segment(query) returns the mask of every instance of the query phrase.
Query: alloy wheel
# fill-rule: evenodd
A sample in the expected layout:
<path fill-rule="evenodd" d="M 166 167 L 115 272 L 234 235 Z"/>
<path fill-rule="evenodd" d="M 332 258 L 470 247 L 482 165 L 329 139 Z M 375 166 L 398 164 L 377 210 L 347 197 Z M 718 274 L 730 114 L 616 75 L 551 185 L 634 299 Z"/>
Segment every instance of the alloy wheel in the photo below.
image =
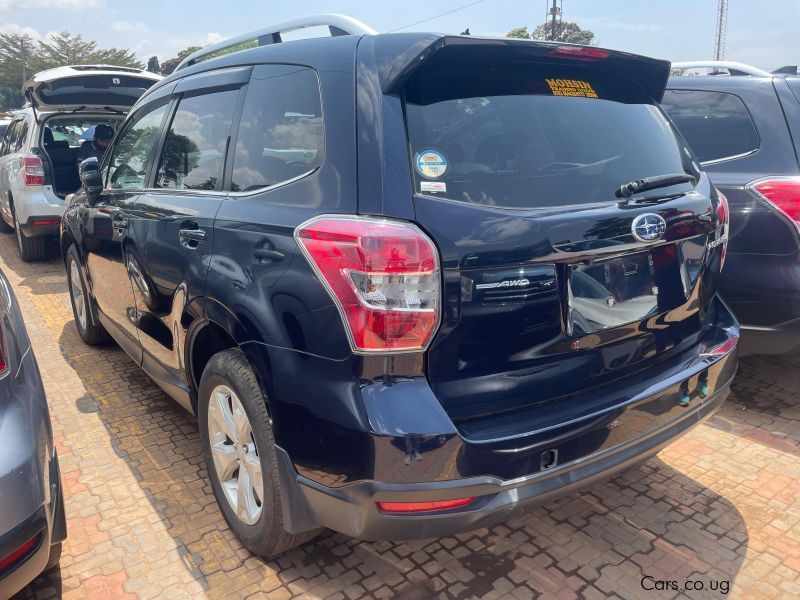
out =
<path fill-rule="evenodd" d="M 233 391 L 225 385 L 217 385 L 211 393 L 208 409 L 208 432 L 215 473 L 227 500 L 239 519 L 247 525 L 253 525 L 259 520 L 262 510 L 264 494 L 263 478 L 260 458 L 258 454 L 249 419 L 241 402 Z"/>
<path fill-rule="evenodd" d="M 76 261 L 70 260 L 70 279 L 71 297 L 76 317 L 82 330 L 85 330 L 87 326 L 87 315 L 86 304 L 84 296 L 81 275 Z"/>

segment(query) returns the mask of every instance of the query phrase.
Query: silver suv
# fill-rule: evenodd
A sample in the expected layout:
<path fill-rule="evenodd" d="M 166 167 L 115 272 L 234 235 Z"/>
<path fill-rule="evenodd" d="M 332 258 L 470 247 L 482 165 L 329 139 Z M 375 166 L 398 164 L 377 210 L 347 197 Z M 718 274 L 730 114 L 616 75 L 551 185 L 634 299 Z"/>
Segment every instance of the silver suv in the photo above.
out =
<path fill-rule="evenodd" d="M 66 196 L 79 188 L 78 161 L 92 152 L 94 131 L 98 125 L 108 125 L 115 131 L 132 104 L 161 76 L 137 69 L 104 65 L 80 65 L 56 68 L 38 73 L 22 87 L 27 104 L 15 114 L 0 143 L 0 231 L 8 232 L 15 231 L 21 256 L 24 261 L 40 260 L 46 256 L 48 236 L 56 236 L 64 209 Z"/>

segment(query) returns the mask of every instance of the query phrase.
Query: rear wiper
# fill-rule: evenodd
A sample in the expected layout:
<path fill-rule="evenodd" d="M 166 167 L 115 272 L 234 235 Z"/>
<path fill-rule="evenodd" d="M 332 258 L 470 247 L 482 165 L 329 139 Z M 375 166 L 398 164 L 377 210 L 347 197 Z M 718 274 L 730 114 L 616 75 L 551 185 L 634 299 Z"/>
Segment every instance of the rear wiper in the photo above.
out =
<path fill-rule="evenodd" d="M 631 181 L 620 186 L 615 195 L 619 198 L 629 198 L 637 193 L 687 182 L 695 182 L 695 176 L 687 173 L 679 173 L 648 177 Z"/>

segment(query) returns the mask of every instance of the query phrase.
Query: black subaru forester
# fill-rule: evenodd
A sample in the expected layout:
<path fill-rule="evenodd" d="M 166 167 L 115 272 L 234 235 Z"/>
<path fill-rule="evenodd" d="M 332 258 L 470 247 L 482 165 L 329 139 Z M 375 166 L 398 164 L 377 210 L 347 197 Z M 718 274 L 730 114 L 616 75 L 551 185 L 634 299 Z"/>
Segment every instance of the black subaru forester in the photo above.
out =
<path fill-rule="evenodd" d="M 439 536 L 492 524 L 642 461 L 720 408 L 736 368 L 738 324 L 715 290 L 725 258 L 729 209 L 659 106 L 670 63 L 593 47 L 514 40 L 408 33 L 379 35 L 347 17 L 327 16 L 293 22 L 223 42 L 193 55 L 139 99 L 100 164 L 92 158 L 81 165 L 82 188 L 66 211 L 60 234 L 77 328 L 89 345 L 114 339 L 168 395 L 197 415 L 210 479 L 223 516 L 247 548 L 269 558 L 309 539 L 324 527 L 367 540 Z M 282 32 L 310 25 L 328 25 L 332 37 L 282 42 Z"/>

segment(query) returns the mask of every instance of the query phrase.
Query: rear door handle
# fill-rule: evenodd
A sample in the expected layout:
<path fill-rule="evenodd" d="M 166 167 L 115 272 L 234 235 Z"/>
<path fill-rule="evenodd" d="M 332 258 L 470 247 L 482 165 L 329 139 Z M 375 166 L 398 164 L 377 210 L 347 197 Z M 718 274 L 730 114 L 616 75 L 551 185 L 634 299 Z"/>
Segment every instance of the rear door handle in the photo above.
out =
<path fill-rule="evenodd" d="M 285 254 L 273 249 L 269 249 L 264 248 L 260 249 L 256 249 L 254 252 L 254 256 L 260 260 L 263 263 L 275 261 L 276 262 L 283 260 Z"/>
<path fill-rule="evenodd" d="M 206 231 L 201 229 L 179 229 L 179 237 L 183 240 L 198 242 L 202 242 L 206 241 L 207 237 Z"/>

